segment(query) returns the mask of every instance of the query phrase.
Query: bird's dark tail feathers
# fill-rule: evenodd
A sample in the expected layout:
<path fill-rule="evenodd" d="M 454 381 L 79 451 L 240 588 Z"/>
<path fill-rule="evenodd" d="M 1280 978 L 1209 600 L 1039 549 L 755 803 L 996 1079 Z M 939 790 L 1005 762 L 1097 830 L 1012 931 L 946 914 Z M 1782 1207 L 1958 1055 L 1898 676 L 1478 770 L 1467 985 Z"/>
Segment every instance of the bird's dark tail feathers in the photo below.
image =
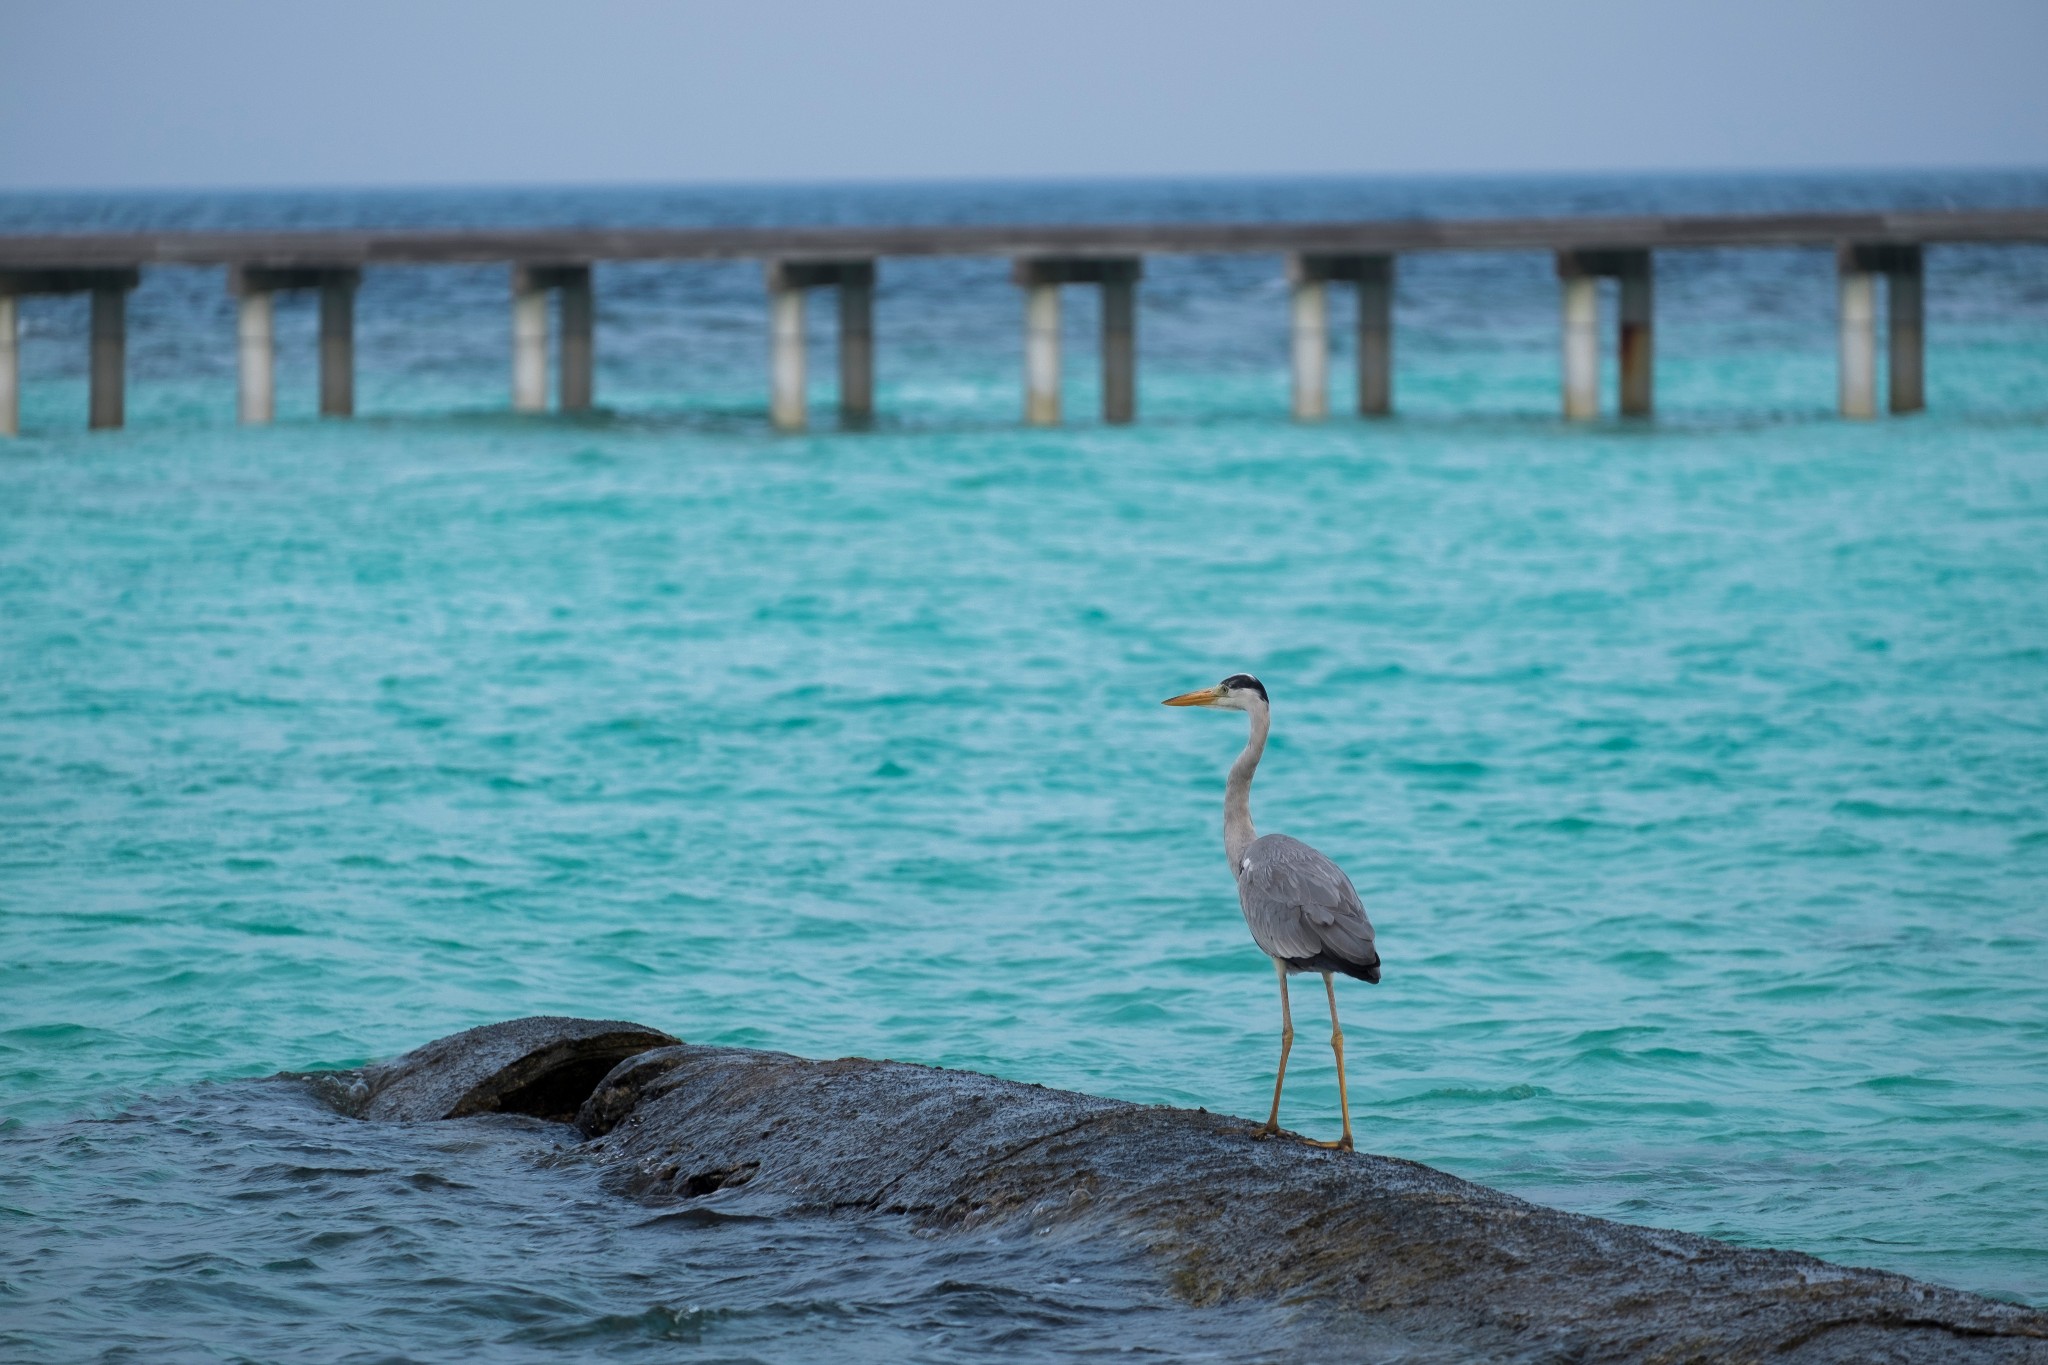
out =
<path fill-rule="evenodd" d="M 1286 959 L 1287 966 L 1292 970 L 1339 973 L 1377 985 L 1381 978 L 1381 963 L 1376 951 L 1368 962 L 1356 962 L 1344 959 L 1326 950 L 1309 957 Z"/>

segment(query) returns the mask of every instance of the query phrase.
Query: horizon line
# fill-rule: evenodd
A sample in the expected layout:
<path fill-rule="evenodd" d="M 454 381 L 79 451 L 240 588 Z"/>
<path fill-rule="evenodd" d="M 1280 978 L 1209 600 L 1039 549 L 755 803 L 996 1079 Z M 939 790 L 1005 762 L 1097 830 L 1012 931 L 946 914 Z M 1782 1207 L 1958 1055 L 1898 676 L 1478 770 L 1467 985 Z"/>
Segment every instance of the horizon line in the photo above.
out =
<path fill-rule="evenodd" d="M 74 195 L 189 195 L 503 193 L 585 192 L 822 190 L 1179 183 L 1269 183 L 1505 181 L 1702 180 L 1721 178 L 1847 178 L 1893 176 L 2048 176 L 2048 165 L 1972 164 L 1938 166 L 1862 165 L 1749 167 L 1693 167 L 1680 169 L 1351 171 L 1121 172 L 1004 175 L 862 176 L 706 180 L 636 179 L 496 181 L 404 180 L 377 182 L 282 182 L 273 184 L 179 183 L 115 185 L 57 184 L 30 186 L 0 185 L 0 199 Z"/>

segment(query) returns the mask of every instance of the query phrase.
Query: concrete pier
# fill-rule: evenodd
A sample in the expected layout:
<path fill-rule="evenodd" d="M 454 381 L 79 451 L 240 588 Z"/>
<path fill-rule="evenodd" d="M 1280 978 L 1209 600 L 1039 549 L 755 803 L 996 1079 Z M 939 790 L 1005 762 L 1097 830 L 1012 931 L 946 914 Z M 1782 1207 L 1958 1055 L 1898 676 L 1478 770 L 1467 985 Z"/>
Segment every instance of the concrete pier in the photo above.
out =
<path fill-rule="evenodd" d="M 1845 419 L 1868 419 L 1876 416 L 1877 354 L 1877 273 L 1867 268 L 1853 248 L 1844 249 L 1839 258 L 1839 412 Z"/>
<path fill-rule="evenodd" d="M 1390 256 L 1359 257 L 1357 335 L 1358 387 L 1358 412 L 1367 417 L 1387 416 L 1392 414 L 1392 305 L 1394 286 L 1394 259 Z"/>
<path fill-rule="evenodd" d="M 118 420 L 123 293 L 146 266 L 210 266 L 271 275 L 269 290 L 297 287 L 275 277 L 313 277 L 322 291 L 321 412 L 337 416 L 352 409 L 352 290 L 358 271 L 496 262 L 513 266 L 513 396 L 516 409 L 535 412 L 547 406 L 550 289 L 562 291 L 561 405 L 572 410 L 592 402 L 594 320 L 588 282 L 594 261 L 756 260 L 793 271 L 786 288 L 839 287 L 841 419 L 855 427 L 873 415 L 873 271 L 879 258 L 986 257 L 1012 260 L 1026 312 L 1026 421 L 1049 424 L 1060 420 L 1059 287 L 1073 282 L 1102 285 L 1104 418 L 1131 421 L 1136 409 L 1136 287 L 1146 255 L 1282 255 L 1293 273 L 1295 413 L 1310 421 L 1328 413 L 1328 284 L 1346 280 L 1358 286 L 1358 411 L 1369 416 L 1391 412 L 1394 257 L 1415 253 L 1555 251 L 1561 280 L 1563 406 L 1568 418 L 1588 419 L 1597 411 L 1599 277 L 1619 280 L 1620 411 L 1633 416 L 1652 411 L 1654 373 L 1652 250 L 1826 248 L 1837 252 L 1841 278 L 1841 410 L 1854 417 L 1876 412 L 1878 345 L 1887 346 L 1890 410 L 1915 412 L 1925 404 L 1923 248 L 1933 244 L 2048 244 L 2048 209 L 1404 220 L 931 225 L 0 234 L 0 322 L 12 325 L 13 344 L 0 347 L 0 406 L 18 412 L 20 296 L 99 291 L 97 344 L 101 424 Z M 263 382 L 261 303 L 247 307 L 249 419 L 274 409 L 274 372 Z M 801 355 L 782 356 L 780 422 L 801 421 L 793 402 Z M 1887 337 L 1876 337 L 1878 274 L 1890 281 Z M 801 312 L 800 299 L 773 305 Z"/>
<path fill-rule="evenodd" d="M 771 420 L 776 429 L 792 431 L 806 428 L 806 345 L 804 293 L 812 288 L 834 287 L 839 291 L 839 404 L 841 424 L 850 427 L 866 426 L 873 418 L 873 296 L 876 272 L 873 260 L 777 260 L 768 261 L 765 274 L 768 293 L 771 361 Z"/>
<path fill-rule="evenodd" d="M 90 387 L 88 425 L 90 429 L 115 429 L 123 426 L 125 419 L 126 300 L 130 286 L 109 282 L 94 288 L 91 293 L 90 318 Z"/>
<path fill-rule="evenodd" d="M 350 416 L 353 411 L 353 300 L 360 273 L 352 267 L 287 267 L 235 266 L 228 273 L 228 291 L 237 299 L 238 327 L 239 417 L 243 424 L 267 424 L 275 419 L 275 295 L 292 290 L 318 290 L 320 300 L 319 333 L 320 411 L 323 416 Z"/>
<path fill-rule="evenodd" d="M 1651 412 L 1653 391 L 1653 302 L 1651 253 L 1644 248 L 1560 249 L 1555 258 L 1561 289 L 1561 304 L 1563 413 L 1566 420 L 1594 420 L 1599 414 L 1599 279 L 1607 277 L 1618 279 L 1620 299 L 1617 350 L 1620 369 L 1620 410 L 1624 416 L 1646 416 Z"/>
<path fill-rule="evenodd" d="M 1136 418 L 1136 262 L 1129 262 L 1124 269 L 1104 273 L 1101 283 L 1101 342 L 1103 419 L 1108 424 L 1128 424 Z"/>
<path fill-rule="evenodd" d="M 1393 260 L 1391 256 L 1336 253 L 1293 253 L 1286 259 L 1290 291 L 1293 392 L 1292 414 L 1299 421 L 1319 421 L 1328 414 L 1329 345 L 1328 286 L 1334 282 L 1353 282 L 1357 287 L 1358 410 L 1362 415 L 1381 416 L 1392 413 L 1391 383 Z"/>
<path fill-rule="evenodd" d="M 1883 277 L 1887 294 L 1888 410 L 1897 415 L 1925 409 L 1923 251 L 1917 244 L 1846 244 L 1837 251 L 1840 292 L 1841 415 L 1869 419 L 1877 414 L 1878 278 Z"/>
<path fill-rule="evenodd" d="M 560 348 L 558 386 L 558 406 L 563 412 L 583 412 L 591 409 L 594 399 L 594 299 L 589 266 L 559 268 L 553 273 L 559 301 Z"/>
<path fill-rule="evenodd" d="M 1630 257 L 1619 274 L 1619 405 L 1622 416 L 1648 417 L 1653 411 L 1654 335 L 1653 280 L 1649 252 L 1630 253 Z"/>
<path fill-rule="evenodd" d="M 12 294 L 0 293 L 0 437 L 10 437 L 19 435 L 19 318 L 18 299 Z"/>
<path fill-rule="evenodd" d="M 1291 414 L 1296 421 L 1321 421 L 1328 412 L 1328 291 L 1324 279 L 1311 277 L 1290 279 L 1290 322 L 1292 389 Z"/>
<path fill-rule="evenodd" d="M 547 406 L 548 334 L 548 290 L 537 278 L 537 272 L 527 267 L 514 267 L 512 273 L 512 403 L 514 412 L 543 412 Z"/>
<path fill-rule="evenodd" d="M 869 426 L 874 417 L 874 348 L 873 325 L 874 276 L 873 263 L 861 263 L 864 269 L 843 271 L 838 285 L 839 335 L 840 414 L 842 425 L 853 428 Z"/>
<path fill-rule="evenodd" d="M 275 419 L 275 398 L 274 293 L 266 289 L 253 289 L 241 294 L 237 302 L 238 323 L 237 329 L 239 397 L 239 421 L 245 425 L 268 424 Z"/>
<path fill-rule="evenodd" d="M 513 409 L 518 412 L 542 412 L 548 407 L 549 336 L 549 292 L 560 294 L 560 340 L 558 402 L 562 411 L 588 411 L 594 399 L 594 301 L 589 264 L 516 264 L 511 271 L 513 342 Z"/>
<path fill-rule="evenodd" d="M 1896 415 L 1924 410 L 1924 264 L 1922 250 L 1917 246 L 1879 244 L 1854 246 L 1842 253 L 1851 272 L 1885 277 L 1887 323 L 1886 340 L 1889 385 L 1888 410 Z"/>
<path fill-rule="evenodd" d="M 1561 311 L 1563 414 L 1566 420 L 1593 420 L 1599 412 L 1598 320 L 1598 277 L 1588 274 L 1570 274 L 1561 279 Z"/>
<path fill-rule="evenodd" d="M 1110 424 L 1134 421 L 1136 360 L 1135 334 L 1136 286 L 1142 275 L 1142 260 L 1135 257 L 1077 257 L 1025 256 L 1013 261 L 1013 279 L 1025 292 L 1026 423 L 1033 425 L 1057 425 L 1061 419 L 1060 286 L 1068 284 L 1096 284 L 1102 288 L 1102 335 L 1101 350 L 1103 419 Z"/>
<path fill-rule="evenodd" d="M 10 268 L 0 264 L 0 435 L 19 434 L 19 299 L 26 295 L 90 294 L 89 425 L 93 429 L 120 428 L 125 417 L 125 302 L 127 293 L 138 285 L 140 274 L 137 268 Z"/>
<path fill-rule="evenodd" d="M 1924 329 L 1924 295 L 1921 251 L 1917 248 L 1896 248 L 1900 264 L 1888 272 L 1888 312 L 1889 410 L 1895 414 L 1918 412 L 1925 408 Z"/>
<path fill-rule="evenodd" d="M 771 423 L 781 431 L 802 430 L 807 424 L 806 399 L 806 351 L 804 289 L 797 284 L 771 279 L 769 286 L 769 324 L 771 363 Z"/>
<path fill-rule="evenodd" d="M 354 300 L 360 274 L 351 268 L 326 272 L 320 283 L 319 340 L 319 412 L 324 417 L 350 417 L 354 412 Z"/>
<path fill-rule="evenodd" d="M 1056 426 L 1061 419 L 1060 302 L 1059 287 L 1055 282 L 1025 282 L 1025 363 L 1026 375 L 1025 420 L 1028 425 Z"/>

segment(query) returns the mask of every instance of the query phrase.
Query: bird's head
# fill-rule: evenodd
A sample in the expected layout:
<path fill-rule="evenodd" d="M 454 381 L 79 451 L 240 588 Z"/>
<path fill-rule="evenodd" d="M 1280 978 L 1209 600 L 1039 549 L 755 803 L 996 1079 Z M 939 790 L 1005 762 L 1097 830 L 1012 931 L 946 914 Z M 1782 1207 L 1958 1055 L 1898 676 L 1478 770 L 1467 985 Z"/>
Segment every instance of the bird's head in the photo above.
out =
<path fill-rule="evenodd" d="M 1268 705 L 1267 691 L 1256 677 L 1241 673 L 1230 676 L 1214 687 L 1202 689 L 1167 699 L 1163 705 L 1247 711 Z"/>

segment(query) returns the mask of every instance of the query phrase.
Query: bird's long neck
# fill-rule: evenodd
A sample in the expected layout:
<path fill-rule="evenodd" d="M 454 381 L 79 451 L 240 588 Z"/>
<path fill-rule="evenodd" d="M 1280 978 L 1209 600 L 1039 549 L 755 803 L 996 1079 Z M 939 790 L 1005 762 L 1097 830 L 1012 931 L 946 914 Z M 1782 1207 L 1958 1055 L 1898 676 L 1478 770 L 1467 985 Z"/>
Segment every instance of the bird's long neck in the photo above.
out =
<path fill-rule="evenodd" d="M 1252 780 L 1266 744 L 1269 728 L 1269 710 L 1265 705 L 1255 704 L 1249 712 L 1250 724 L 1247 744 L 1231 767 L 1227 781 L 1224 808 L 1224 832 L 1227 854 L 1234 876 L 1239 871 L 1248 848 L 1256 837 L 1249 802 Z"/>

